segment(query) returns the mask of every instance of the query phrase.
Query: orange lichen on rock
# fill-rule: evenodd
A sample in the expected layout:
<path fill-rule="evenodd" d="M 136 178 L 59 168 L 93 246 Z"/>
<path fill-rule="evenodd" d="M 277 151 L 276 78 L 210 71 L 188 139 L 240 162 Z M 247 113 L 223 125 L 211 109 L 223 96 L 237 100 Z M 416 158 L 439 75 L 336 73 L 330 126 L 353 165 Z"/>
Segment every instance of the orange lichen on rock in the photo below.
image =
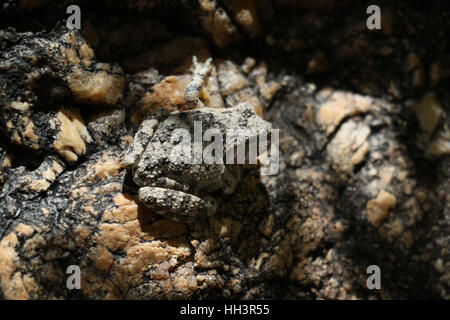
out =
<path fill-rule="evenodd" d="M 30 104 L 26 102 L 14 101 L 10 103 L 9 108 L 12 109 L 19 111 L 28 111 L 30 108 Z"/>
<path fill-rule="evenodd" d="M 142 99 L 138 103 L 138 110 L 133 115 L 131 120 L 135 123 L 139 123 L 145 115 L 157 109 L 161 108 L 171 110 L 183 110 L 187 108 L 186 102 L 184 99 L 184 92 L 191 79 L 191 75 L 181 75 L 179 76 L 168 76 L 154 86 L 151 91 L 146 93 Z"/>
<path fill-rule="evenodd" d="M 67 76 L 68 86 L 78 100 L 94 103 L 114 105 L 122 98 L 124 86 L 125 86 L 125 78 L 119 74 L 112 74 L 102 70 L 95 72 L 85 71 L 81 69 L 75 68 L 74 72 Z"/>
<path fill-rule="evenodd" d="M 55 181 L 57 175 L 58 175 L 64 170 L 64 166 L 59 162 L 56 160 L 54 161 L 52 161 L 52 165 L 45 171 L 43 173 L 43 177 L 47 180 L 51 182 Z"/>
<path fill-rule="evenodd" d="M 40 180 L 35 180 L 30 183 L 29 186 L 32 189 L 38 192 L 41 192 L 47 190 L 50 186 L 50 182 L 44 179 L 38 179 Z"/>
<path fill-rule="evenodd" d="M 351 120 L 345 122 L 331 141 L 327 147 L 327 152 L 341 172 L 351 172 L 355 166 L 362 162 L 370 149 L 367 140 L 371 132 L 370 127 L 369 127 L 363 123 L 358 123 Z"/>
<path fill-rule="evenodd" d="M 114 257 L 104 246 L 98 245 L 91 249 L 89 253 L 88 254 L 89 259 L 90 259 L 94 262 L 96 269 L 103 271 L 106 271 L 110 269 L 114 262 Z"/>
<path fill-rule="evenodd" d="M 420 126 L 426 136 L 427 141 L 431 137 L 439 121 L 441 110 L 440 104 L 435 92 L 429 92 L 423 96 L 421 100 L 417 102 L 414 106 L 414 111 L 418 120 L 419 120 Z"/>
<path fill-rule="evenodd" d="M 92 140 L 84 124 L 83 120 L 78 112 L 63 108 L 59 110 L 53 125 L 59 124 L 59 131 L 55 140 L 54 145 L 55 150 L 66 160 L 69 162 L 74 162 L 78 160 L 78 157 L 84 155 L 86 151 L 86 147 L 85 142 L 90 143 Z"/>
<path fill-rule="evenodd" d="M 198 0 L 199 6 L 203 14 L 200 15 L 200 20 L 202 24 L 205 29 L 211 36 L 214 42 L 220 47 L 226 46 L 227 45 L 236 38 L 238 38 L 239 34 L 237 29 L 232 22 L 230 18 L 226 12 L 223 8 L 217 7 L 215 1 L 209 0 Z"/>
<path fill-rule="evenodd" d="M 106 210 L 103 215 L 103 221 L 111 223 L 123 223 L 132 221 L 138 219 L 138 213 L 139 207 L 137 201 L 137 197 L 132 197 L 128 195 L 122 193 L 118 193 L 113 199 L 114 202 L 117 207 Z"/>
<path fill-rule="evenodd" d="M 261 34 L 261 27 L 258 16 L 257 11 L 255 4 L 253 0 L 226 0 L 225 3 L 231 10 L 234 14 L 234 18 L 239 25 L 249 34 L 251 38 L 255 38 Z"/>
<path fill-rule="evenodd" d="M 15 248 L 18 244 L 18 239 L 16 233 L 12 232 L 0 241 L 0 282 L 5 298 L 15 300 L 25 300 L 29 298 L 28 290 L 26 284 L 30 283 L 31 279 L 25 281 L 20 271 L 18 271 L 20 262 Z"/>
<path fill-rule="evenodd" d="M 383 190 L 378 195 L 375 199 L 369 200 L 366 205 L 365 215 L 368 221 L 375 227 L 379 227 L 383 221 L 387 219 L 388 215 L 390 209 L 393 209 L 396 205 L 397 200 L 395 196 L 390 193 Z"/>
<path fill-rule="evenodd" d="M 60 50 L 62 58 L 60 63 L 68 65 L 71 70 L 65 77 L 68 86 L 78 100 L 91 103 L 113 105 L 122 99 L 124 87 L 126 81 L 121 67 L 102 63 L 98 63 L 92 67 L 92 60 L 94 56 L 94 52 L 86 42 L 82 39 L 77 39 L 75 32 L 70 32 L 64 35 L 63 39 L 69 46 L 60 46 Z M 80 45 L 77 51 L 76 45 Z"/>
<path fill-rule="evenodd" d="M 118 176 L 123 168 L 123 164 L 121 163 L 119 158 L 115 157 L 114 157 L 110 154 L 106 153 L 105 152 L 99 160 L 98 158 L 98 160 L 94 166 L 95 176 L 101 179 L 104 179 Z"/>
<path fill-rule="evenodd" d="M 320 108 L 317 114 L 316 119 L 317 123 L 326 128 L 326 132 L 329 134 L 338 126 L 345 117 L 352 116 L 369 111 L 371 107 L 372 103 L 371 99 L 357 94 L 340 92 L 334 92 L 324 104 Z"/>

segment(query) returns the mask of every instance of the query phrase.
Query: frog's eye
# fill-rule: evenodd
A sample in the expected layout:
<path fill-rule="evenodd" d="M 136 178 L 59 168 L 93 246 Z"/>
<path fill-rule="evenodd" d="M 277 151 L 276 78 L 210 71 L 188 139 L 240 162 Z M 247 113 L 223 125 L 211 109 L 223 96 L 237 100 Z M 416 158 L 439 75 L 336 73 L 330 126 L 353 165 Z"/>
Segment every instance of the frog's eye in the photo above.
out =
<path fill-rule="evenodd" d="M 183 137 L 182 136 L 178 136 L 176 137 L 172 140 L 172 142 L 175 146 L 176 145 L 180 144 L 183 140 Z"/>
<path fill-rule="evenodd" d="M 190 133 L 187 129 L 181 128 L 179 128 L 174 130 L 172 134 L 170 136 L 170 143 L 175 146 L 181 144 L 188 146 L 190 146 L 191 142 L 191 137 Z"/>

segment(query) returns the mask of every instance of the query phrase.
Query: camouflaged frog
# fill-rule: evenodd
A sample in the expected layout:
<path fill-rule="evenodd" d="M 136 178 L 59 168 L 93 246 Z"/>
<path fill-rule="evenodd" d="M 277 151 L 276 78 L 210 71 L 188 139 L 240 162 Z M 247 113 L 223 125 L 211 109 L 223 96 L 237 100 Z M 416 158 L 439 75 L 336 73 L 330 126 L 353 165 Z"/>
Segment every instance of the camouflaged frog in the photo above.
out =
<path fill-rule="evenodd" d="M 131 170 L 134 182 L 141 187 L 138 192 L 139 200 L 159 214 L 171 219 L 187 222 L 203 217 L 213 215 L 216 211 L 220 194 L 231 194 L 240 182 L 242 171 L 248 164 L 237 164 L 224 158 L 230 149 L 236 150 L 240 144 L 248 144 L 249 140 L 259 135 L 268 133 L 272 126 L 256 114 L 253 106 L 248 103 L 242 103 L 235 107 L 220 109 L 203 107 L 199 109 L 183 111 L 169 112 L 165 110 L 158 110 L 149 115 L 141 124 L 125 157 L 124 162 Z M 209 61 L 196 68 L 191 82 L 185 90 L 185 100 L 196 104 L 200 103 L 198 97 L 201 90 L 203 80 L 208 71 Z M 199 148 L 201 158 L 205 149 L 213 141 L 221 136 L 219 146 L 223 147 L 222 152 L 212 152 L 213 161 L 195 158 L 199 155 L 195 148 Z M 201 137 L 200 141 L 194 138 L 198 132 L 207 133 L 215 133 L 214 139 Z M 239 135 L 229 139 L 229 131 Z M 180 132 L 187 134 L 188 138 L 181 139 Z M 179 157 L 187 154 L 188 161 Z M 194 65 L 198 65 L 194 57 Z"/>

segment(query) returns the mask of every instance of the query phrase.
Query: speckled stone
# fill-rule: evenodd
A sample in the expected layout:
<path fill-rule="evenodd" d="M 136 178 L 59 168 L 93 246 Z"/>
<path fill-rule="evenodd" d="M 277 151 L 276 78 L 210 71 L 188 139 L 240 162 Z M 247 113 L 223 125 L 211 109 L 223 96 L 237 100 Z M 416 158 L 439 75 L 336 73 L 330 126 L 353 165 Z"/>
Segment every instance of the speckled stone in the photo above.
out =
<path fill-rule="evenodd" d="M 412 6 L 410 1 L 382 2 L 382 30 L 368 31 L 364 20 L 365 6 L 348 1 L 195 0 L 181 1 L 98 1 L 104 10 L 94 10 L 89 0 L 78 1 L 82 9 L 82 31 L 66 29 L 66 2 L 8 0 L 0 11 L 0 299 L 367 299 L 450 298 L 450 157 L 450 107 L 449 10 L 445 0 Z M 202 64 L 211 57 L 211 68 L 200 90 L 194 90 L 199 104 L 216 110 L 249 102 L 259 116 L 280 130 L 280 171 L 275 176 L 261 176 L 256 167 L 246 167 L 233 193 L 216 192 L 220 204 L 214 214 L 196 219 L 194 223 L 179 222 L 157 214 L 139 200 L 138 187 L 123 160 L 141 123 L 157 112 L 176 112 L 192 108 L 184 93 L 195 71 L 194 54 Z M 367 265 L 380 265 L 382 276 L 382 290 L 367 290 Z M 68 290 L 66 269 L 72 264 L 81 267 L 81 290 Z"/>

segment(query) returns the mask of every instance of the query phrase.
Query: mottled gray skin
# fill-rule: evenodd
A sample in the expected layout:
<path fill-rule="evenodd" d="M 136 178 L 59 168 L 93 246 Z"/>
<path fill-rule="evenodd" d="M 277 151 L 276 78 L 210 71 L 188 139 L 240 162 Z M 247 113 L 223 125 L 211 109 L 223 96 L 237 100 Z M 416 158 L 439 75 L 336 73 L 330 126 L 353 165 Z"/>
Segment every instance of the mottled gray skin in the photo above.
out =
<path fill-rule="evenodd" d="M 159 110 L 152 113 L 142 122 L 124 159 L 124 163 L 131 169 L 134 182 L 141 187 L 138 192 L 139 200 L 159 214 L 168 218 L 189 222 L 201 217 L 213 215 L 216 211 L 218 204 L 216 198 L 212 195 L 218 193 L 231 194 L 241 180 L 241 171 L 246 165 L 231 164 L 227 165 L 225 157 L 227 148 L 234 148 L 241 144 L 247 144 L 251 138 L 255 138 L 259 134 L 268 134 L 271 128 L 270 124 L 259 117 L 255 112 L 253 106 L 248 103 L 242 103 L 236 107 L 225 109 L 205 108 L 199 97 L 206 77 L 211 69 L 212 59 L 200 64 L 194 55 L 193 60 L 193 72 L 192 79 L 185 90 L 184 97 L 189 107 L 198 109 L 171 113 L 165 110 Z M 223 159 L 210 164 L 201 161 L 188 163 L 179 161 L 171 156 L 173 149 L 182 145 L 188 145 L 193 155 L 193 141 L 181 139 L 174 139 L 176 129 L 185 129 L 194 137 L 194 121 L 200 121 L 202 128 L 202 133 L 211 128 L 219 130 L 223 140 Z M 228 129 L 240 130 L 236 141 L 231 143 L 225 139 Z M 210 142 L 203 142 L 200 137 L 201 153 Z"/>
<path fill-rule="evenodd" d="M 218 204 L 213 194 L 231 194 L 240 181 L 242 169 L 248 164 L 226 164 L 225 156 L 227 148 L 234 147 L 241 143 L 247 144 L 251 137 L 255 137 L 259 134 L 268 134 L 271 128 L 270 124 L 259 117 L 249 103 L 243 103 L 235 107 L 226 109 L 218 109 L 206 108 L 172 113 L 167 116 L 161 115 L 152 115 L 155 117 L 160 116 L 160 121 L 154 118 L 147 119 L 135 135 L 135 139 L 125 159 L 125 163 L 132 168 L 133 179 L 140 187 L 138 197 L 144 204 L 153 209 L 158 213 L 175 220 L 190 221 L 200 217 L 213 215 L 216 211 Z M 173 139 L 175 130 L 181 128 L 186 129 L 194 137 L 194 121 L 201 121 L 203 134 L 207 129 L 213 128 L 219 130 L 224 140 L 223 145 L 223 163 L 206 164 L 180 163 L 170 156 L 174 147 L 186 141 Z M 239 129 L 241 139 L 231 144 L 225 140 L 227 129 Z M 202 150 L 212 142 L 202 142 Z M 143 141 L 148 141 L 147 145 L 143 147 Z"/>

